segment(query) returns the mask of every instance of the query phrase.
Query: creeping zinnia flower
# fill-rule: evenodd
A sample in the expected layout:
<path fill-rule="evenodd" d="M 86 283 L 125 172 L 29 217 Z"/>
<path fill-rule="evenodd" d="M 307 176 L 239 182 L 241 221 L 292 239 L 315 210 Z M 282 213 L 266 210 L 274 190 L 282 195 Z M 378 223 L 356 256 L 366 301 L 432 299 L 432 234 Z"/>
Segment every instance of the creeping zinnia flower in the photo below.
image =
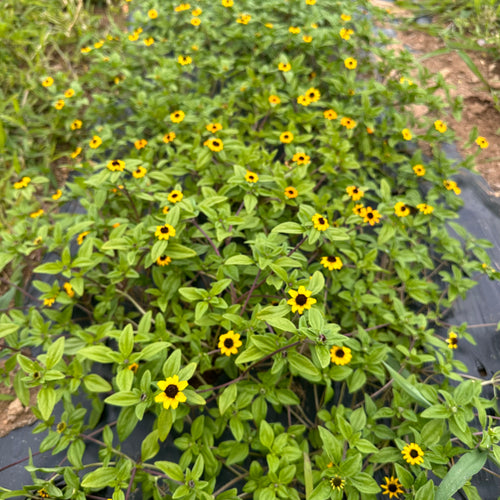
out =
<path fill-rule="evenodd" d="M 176 231 L 174 227 L 169 224 L 166 224 L 162 226 L 157 226 L 155 233 L 155 236 L 160 240 L 167 240 L 171 237 L 175 237 L 176 233 Z"/>
<path fill-rule="evenodd" d="M 350 362 L 352 358 L 351 349 L 347 347 L 343 346 L 334 346 L 330 350 L 331 361 L 337 365 L 345 365 Z"/>
<path fill-rule="evenodd" d="M 458 345 L 458 337 L 456 333 L 452 331 L 452 332 L 449 333 L 447 341 L 448 345 L 448 347 L 451 349 L 457 349 Z"/>
<path fill-rule="evenodd" d="M 245 176 L 245 180 L 250 183 L 256 183 L 259 179 L 258 175 L 255 173 L 248 170 L 247 169 Z"/>
<path fill-rule="evenodd" d="M 32 218 L 37 218 L 43 215 L 44 214 L 44 210 L 42 209 L 40 209 L 35 212 L 31 213 L 30 216 Z"/>
<path fill-rule="evenodd" d="M 155 396 L 155 402 L 162 403 L 164 408 L 168 410 L 169 408 L 176 409 L 178 406 L 179 402 L 185 402 L 187 398 L 182 391 L 188 386 L 188 381 L 179 381 L 178 375 L 174 375 L 173 377 L 169 377 L 164 381 L 159 381 L 157 384 L 162 392 Z"/>
<path fill-rule="evenodd" d="M 156 264 L 163 267 L 163 266 L 167 266 L 171 263 L 171 259 L 170 257 L 166 255 L 161 255 L 163 256 L 158 257 L 156 261 Z"/>
<path fill-rule="evenodd" d="M 341 125 L 347 128 L 348 129 L 352 129 L 356 126 L 356 122 L 352 119 L 347 117 L 343 117 L 341 120 Z"/>
<path fill-rule="evenodd" d="M 372 226 L 380 221 L 381 214 L 375 209 L 376 210 L 372 209 L 373 208 L 369 206 L 365 208 L 363 208 L 360 212 L 360 216 L 363 217 L 363 222 L 368 223 Z"/>
<path fill-rule="evenodd" d="M 310 88 L 306 91 L 305 95 L 309 98 L 311 102 L 316 102 L 320 99 L 321 95 L 319 90 L 315 88 Z"/>
<path fill-rule="evenodd" d="M 81 129 L 82 125 L 83 124 L 81 120 L 77 119 L 76 119 L 71 123 L 70 127 L 72 131 L 73 130 Z"/>
<path fill-rule="evenodd" d="M 211 151 L 218 152 L 222 151 L 223 149 L 223 141 L 217 138 L 210 138 L 212 139 L 207 139 L 203 144 L 203 145 L 208 147 Z"/>
<path fill-rule="evenodd" d="M 63 99 L 59 99 L 54 105 L 54 106 L 57 110 L 61 110 L 65 105 L 65 101 Z"/>
<path fill-rule="evenodd" d="M 303 35 L 303 37 L 302 38 L 305 43 L 310 43 L 312 40 L 312 36 L 307 35 Z"/>
<path fill-rule="evenodd" d="M 149 37 L 143 40 L 143 41 L 146 46 L 152 46 L 150 45 L 154 44 L 154 39 L 153 37 Z"/>
<path fill-rule="evenodd" d="M 326 268 L 331 271 L 334 270 L 339 270 L 343 267 L 343 263 L 340 257 L 334 256 L 325 256 L 321 258 L 321 264 Z"/>
<path fill-rule="evenodd" d="M 438 132 L 442 133 L 446 132 L 447 128 L 447 126 L 444 122 L 440 120 L 436 120 L 434 123 L 435 128 Z"/>
<path fill-rule="evenodd" d="M 489 143 L 486 138 L 482 137 L 483 136 L 478 136 L 475 141 L 478 146 L 482 149 L 484 149 L 488 148 L 489 144 Z"/>
<path fill-rule="evenodd" d="M 293 34 L 299 34 L 301 30 L 300 27 L 296 27 L 293 26 L 289 27 L 289 32 Z"/>
<path fill-rule="evenodd" d="M 389 495 L 389 499 L 392 499 L 393 497 L 398 498 L 398 495 L 404 493 L 403 487 L 398 478 L 390 477 L 385 477 L 386 484 L 382 484 L 380 485 L 383 490 L 383 495 Z"/>
<path fill-rule="evenodd" d="M 427 215 L 427 214 L 431 214 L 434 210 L 435 209 L 431 206 L 425 203 L 421 203 L 417 205 L 417 209 L 419 209 L 419 211 Z"/>
<path fill-rule="evenodd" d="M 147 169 L 142 166 L 139 166 L 137 169 L 132 172 L 133 177 L 137 179 L 141 178 L 145 176 L 147 172 Z"/>
<path fill-rule="evenodd" d="M 86 47 L 82 47 L 81 49 L 81 53 L 86 54 L 84 53 L 88 53 L 92 50 L 90 46 L 89 48 L 88 46 Z"/>
<path fill-rule="evenodd" d="M 401 452 L 405 461 L 412 465 L 420 465 L 424 461 L 423 459 L 424 453 L 418 444 L 410 443 L 405 446 Z"/>
<path fill-rule="evenodd" d="M 72 298 L 75 296 L 75 293 L 71 284 L 72 283 L 67 282 L 63 284 L 63 287 L 69 297 Z"/>
<path fill-rule="evenodd" d="M 353 185 L 352 186 L 348 186 L 346 189 L 347 194 L 350 196 L 353 201 L 357 201 L 361 199 L 364 195 L 364 191 Z"/>
<path fill-rule="evenodd" d="M 280 100 L 279 96 L 275 95 L 270 95 L 268 99 L 270 104 L 275 105 L 280 104 L 281 100 Z"/>
<path fill-rule="evenodd" d="M 85 238 L 90 232 L 91 231 L 87 231 L 80 233 L 77 237 L 77 241 L 78 245 L 82 245 L 83 242 Z"/>
<path fill-rule="evenodd" d="M 45 87 L 49 87 L 54 84 L 54 79 L 51 77 L 47 77 L 42 81 L 42 85 Z"/>
<path fill-rule="evenodd" d="M 350 15 L 342 14 L 341 13 L 341 17 L 342 21 L 346 22 L 351 20 L 351 16 Z"/>
<path fill-rule="evenodd" d="M 233 6 L 234 2 L 233 0 L 222 0 L 222 5 L 227 8 Z"/>
<path fill-rule="evenodd" d="M 409 215 L 410 213 L 410 209 L 406 204 L 402 202 L 399 202 L 394 205 L 394 209 L 395 213 L 398 217 L 405 217 Z"/>
<path fill-rule="evenodd" d="M 70 156 L 74 159 L 81 153 L 82 149 L 83 148 L 79 147 L 77 149 L 70 154 Z"/>
<path fill-rule="evenodd" d="M 252 17 L 248 14 L 240 14 L 236 21 L 241 24 L 246 25 L 248 24 L 251 18 Z"/>
<path fill-rule="evenodd" d="M 209 123 L 206 127 L 207 130 L 212 133 L 215 133 L 223 129 L 222 124 L 218 123 L 219 122 L 215 122 L 213 123 Z"/>
<path fill-rule="evenodd" d="M 298 291 L 293 290 L 289 290 L 288 293 L 291 297 L 287 302 L 288 304 L 292 306 L 292 313 L 297 312 L 301 315 L 306 309 L 310 309 L 312 305 L 318 301 L 315 299 L 310 297 L 313 291 L 308 290 L 303 286 L 299 286 Z"/>
<path fill-rule="evenodd" d="M 131 34 L 128 37 L 129 41 L 137 41 L 139 38 L 139 33 L 135 32 Z"/>
<path fill-rule="evenodd" d="M 95 149 L 99 147 L 102 143 L 102 139 L 98 136 L 94 135 L 90 142 L 89 143 L 90 148 Z"/>
<path fill-rule="evenodd" d="M 351 35 L 355 34 L 353 33 L 355 32 L 351 29 L 342 28 L 339 33 L 342 39 L 346 40 L 346 41 L 350 39 Z"/>
<path fill-rule="evenodd" d="M 27 176 L 24 176 L 21 180 L 14 183 L 14 186 L 13 184 L 14 189 L 21 189 L 27 187 L 31 181 L 31 178 Z"/>
<path fill-rule="evenodd" d="M 179 123 L 183 121 L 185 117 L 185 113 L 182 111 L 180 110 L 178 110 L 170 114 L 170 118 L 173 123 Z"/>
<path fill-rule="evenodd" d="M 177 190 L 172 190 L 169 194 L 167 198 L 169 202 L 174 203 L 174 204 L 181 201 L 183 198 L 183 194 L 181 191 Z"/>
<path fill-rule="evenodd" d="M 62 195 L 62 191 L 59 189 L 52 195 L 52 199 L 54 200 L 58 200 Z"/>
<path fill-rule="evenodd" d="M 48 307 L 51 307 L 55 301 L 56 299 L 56 297 L 52 297 L 44 299 L 43 304 Z"/>
<path fill-rule="evenodd" d="M 455 181 L 449 180 L 445 180 L 444 179 L 443 184 L 447 190 L 451 190 L 454 191 L 455 194 L 458 195 L 461 193 L 461 189 L 458 186 Z"/>
<path fill-rule="evenodd" d="M 304 106 L 308 106 L 312 101 L 305 95 L 301 95 L 297 97 L 297 103 L 300 104 Z"/>
<path fill-rule="evenodd" d="M 310 5 L 311 6 L 316 4 L 316 0 L 305 0 L 306 4 L 306 5 Z"/>
<path fill-rule="evenodd" d="M 198 26 L 202 23 L 201 22 L 200 18 L 196 17 L 193 17 L 190 22 L 193 26 Z"/>
<path fill-rule="evenodd" d="M 310 163 L 310 157 L 304 153 L 298 152 L 300 153 L 295 153 L 292 158 L 292 161 L 297 162 L 298 165 L 305 165 Z"/>
<path fill-rule="evenodd" d="M 127 369 L 131 371 L 135 374 L 137 373 L 139 366 L 139 364 L 134 362 L 134 363 L 129 364 L 127 367 Z"/>
<path fill-rule="evenodd" d="M 280 141 L 283 143 L 287 144 L 292 142 L 294 138 L 293 134 L 291 132 L 287 131 L 284 132 L 280 134 Z"/>
<path fill-rule="evenodd" d="M 419 164 L 412 166 L 414 173 L 418 176 L 424 176 L 426 172 L 425 168 L 423 165 Z"/>
<path fill-rule="evenodd" d="M 221 335 L 219 338 L 218 346 L 221 350 L 222 355 L 230 356 L 232 354 L 238 354 L 238 348 L 242 346 L 242 343 L 240 339 L 240 334 L 236 333 L 235 334 L 233 330 L 229 330 L 226 334 Z"/>
<path fill-rule="evenodd" d="M 323 112 L 324 118 L 331 120 L 337 119 L 338 116 L 336 112 L 332 109 L 328 109 Z"/>
<path fill-rule="evenodd" d="M 147 144 L 148 143 L 147 140 L 143 139 L 136 140 L 134 144 L 136 149 L 139 150 L 145 147 Z"/>
<path fill-rule="evenodd" d="M 125 167 L 125 162 L 121 160 L 115 160 L 112 160 L 107 163 L 107 168 L 112 171 L 123 171 Z"/>
<path fill-rule="evenodd" d="M 364 206 L 361 204 L 356 204 L 353 208 L 352 210 L 354 214 L 361 216 L 362 211 L 364 210 Z"/>
<path fill-rule="evenodd" d="M 406 129 L 403 129 L 401 133 L 402 133 L 404 139 L 408 141 L 412 139 L 412 135 L 409 129 L 405 128 Z"/>
<path fill-rule="evenodd" d="M 284 63 L 280 62 L 278 65 L 278 69 L 283 72 L 287 72 L 291 70 L 291 64 L 289 63 Z"/>
<path fill-rule="evenodd" d="M 284 193 L 287 198 L 292 199 L 296 198 L 298 196 L 298 192 L 297 189 L 291 186 L 287 186 L 289 187 L 286 187 Z"/>
<path fill-rule="evenodd" d="M 156 19 L 158 16 L 158 11 L 157 13 L 156 9 L 150 9 L 148 12 L 148 17 L 151 19 Z"/>
<path fill-rule="evenodd" d="M 202 13 L 202 9 L 198 7 L 198 8 L 195 9 L 191 12 L 192 16 L 200 16 Z"/>
<path fill-rule="evenodd" d="M 357 60 L 351 57 L 348 58 L 344 60 L 344 64 L 346 68 L 351 70 L 356 68 L 357 66 Z"/>
<path fill-rule="evenodd" d="M 189 56 L 179 55 L 178 58 L 178 62 L 182 65 L 188 65 L 192 63 L 192 58 Z"/>
<path fill-rule="evenodd" d="M 340 491 L 344 489 L 345 484 L 345 480 L 340 477 L 336 475 L 336 476 L 330 479 L 330 483 L 332 487 L 333 491 L 334 490 Z"/>
<path fill-rule="evenodd" d="M 167 143 L 172 142 L 175 138 L 176 136 L 175 132 L 168 132 L 170 133 L 166 133 L 163 137 L 163 142 Z"/>
<path fill-rule="evenodd" d="M 324 231 L 329 228 L 329 223 L 326 217 L 325 217 L 318 213 L 317 213 L 312 217 L 313 227 L 319 231 Z"/>

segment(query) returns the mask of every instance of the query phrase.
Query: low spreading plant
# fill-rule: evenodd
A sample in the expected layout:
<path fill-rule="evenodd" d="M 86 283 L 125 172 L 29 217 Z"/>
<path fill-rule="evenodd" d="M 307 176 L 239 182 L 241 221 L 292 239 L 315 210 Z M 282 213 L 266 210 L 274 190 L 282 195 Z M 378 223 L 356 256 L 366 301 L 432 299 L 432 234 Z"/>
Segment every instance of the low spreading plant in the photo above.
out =
<path fill-rule="evenodd" d="M 441 149 L 455 135 L 440 118 L 445 107 L 460 113 L 460 102 L 433 94 L 447 85 L 417 65 L 409 53 L 387 50 L 385 35 L 372 25 L 379 12 L 366 3 L 301 0 L 257 2 L 224 0 L 211 3 L 130 2 L 130 28 L 85 39 L 80 48 L 87 60 L 78 77 L 41 75 L 37 84 L 50 104 L 42 119 L 60 134 L 51 160 L 64 158 L 65 182 L 59 184 L 34 162 L 17 169 L 6 188 L 5 212 L 10 224 L 2 229 L 1 267 L 17 270 L 34 251 L 46 256 L 36 269 L 31 291 L 25 291 L 20 277 L 2 299 L 15 302 L 0 318 L 5 384 L 12 378 L 18 398 L 27 406 L 31 389 L 38 389 L 35 432 L 45 434 L 39 452 L 66 452 L 66 460 L 49 469 L 29 460 L 33 481 L 13 492 L 0 487 L 0 497 L 128 499 L 136 489 L 144 499 L 338 499 L 406 498 L 447 500 L 460 488 L 470 500 L 480 497 L 468 480 L 490 460 L 500 462 L 495 401 L 484 397 L 485 382 L 467 374 L 467 367 L 452 356 L 459 343 L 474 342 L 465 325 L 448 325 L 442 318 L 456 300 L 474 286 L 477 272 L 498 279 L 485 250 L 491 244 L 473 237 L 453 221 L 462 202 L 454 175 L 460 167 L 471 168 L 488 138 L 470 136 L 478 152 L 455 164 Z M 145 436 L 135 454 L 122 452 L 122 443 L 140 433 Z M 119 407 L 118 420 L 100 423 L 107 407 Z M 99 459 L 83 459 L 89 442 L 99 445 Z M 430 111 L 421 118 L 411 112 L 417 103 Z"/>

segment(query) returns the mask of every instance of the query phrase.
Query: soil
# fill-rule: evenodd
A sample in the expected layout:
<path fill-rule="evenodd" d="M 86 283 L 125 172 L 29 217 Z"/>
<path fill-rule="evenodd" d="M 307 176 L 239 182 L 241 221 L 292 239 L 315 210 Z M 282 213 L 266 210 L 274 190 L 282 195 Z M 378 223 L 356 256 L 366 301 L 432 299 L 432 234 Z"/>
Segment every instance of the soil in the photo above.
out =
<path fill-rule="evenodd" d="M 397 38 L 390 47 L 401 50 L 405 48 L 411 50 L 418 60 L 433 73 L 440 73 L 451 87 L 451 97 L 463 96 L 463 109 L 461 122 L 456 121 L 451 114 L 442 118 L 455 133 L 457 138 L 457 148 L 464 157 L 475 152 L 478 148 L 475 143 L 469 148 L 464 147 L 473 128 L 477 127 L 479 135 L 486 137 L 490 147 L 481 151 L 475 161 L 477 171 L 485 177 L 491 189 L 491 194 L 500 197 L 500 112 L 495 108 L 493 97 L 480 80 L 469 68 L 457 52 L 453 51 L 428 58 L 424 56 L 438 49 L 444 48 L 445 44 L 438 38 L 421 31 L 404 29 L 396 23 L 387 23 L 384 27 L 395 30 Z M 486 59 L 481 53 L 468 53 L 492 89 L 500 89 L 500 62 Z M 370 0 L 372 4 L 381 8 L 399 18 L 411 17 L 411 13 L 394 5 L 390 2 L 382 0 Z M 414 109 L 417 116 L 424 114 L 426 109 Z"/>

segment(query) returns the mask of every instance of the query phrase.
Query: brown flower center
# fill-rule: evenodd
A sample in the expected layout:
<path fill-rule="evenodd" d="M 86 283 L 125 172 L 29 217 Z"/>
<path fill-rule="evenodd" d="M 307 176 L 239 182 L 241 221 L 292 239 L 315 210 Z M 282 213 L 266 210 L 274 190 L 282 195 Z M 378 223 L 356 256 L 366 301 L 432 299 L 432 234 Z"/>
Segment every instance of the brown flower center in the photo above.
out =
<path fill-rule="evenodd" d="M 112 165 L 115 166 L 119 166 L 120 164 L 118 160 L 113 160 Z M 94 142 L 96 142 L 95 140 Z"/>
<path fill-rule="evenodd" d="M 374 216 L 375 215 L 371 212 L 368 212 L 366 215 L 366 216 L 368 219 L 372 219 Z"/>
<path fill-rule="evenodd" d="M 250 175 L 248 176 L 249 180 L 253 180 L 254 178 L 254 176 L 252 175 Z"/>
<path fill-rule="evenodd" d="M 455 345 L 459 344 L 458 343 L 458 339 L 454 337 L 453 337 L 449 339 L 450 344 Z"/>
<path fill-rule="evenodd" d="M 412 458 L 417 458 L 419 455 L 418 451 L 416 449 L 412 449 L 409 454 Z"/>
<path fill-rule="evenodd" d="M 165 255 L 160 256 L 159 258 L 161 261 L 166 260 L 167 256 Z"/>
<path fill-rule="evenodd" d="M 388 485 L 388 489 L 389 491 L 394 493 L 395 492 L 396 492 L 398 488 L 396 484 L 392 483 Z"/>
<path fill-rule="evenodd" d="M 325 219 L 323 217 L 319 217 L 321 218 L 318 218 L 318 222 L 320 225 L 324 225 L 325 223 Z"/>
<path fill-rule="evenodd" d="M 219 141 L 215 140 L 212 142 L 212 143 L 214 147 L 219 147 L 220 145 Z"/>
<path fill-rule="evenodd" d="M 342 485 L 342 479 L 339 477 L 334 477 L 336 478 L 332 478 L 331 483 L 334 487 L 341 487 Z"/>
<path fill-rule="evenodd" d="M 233 339 L 231 338 L 226 338 L 224 341 L 224 346 L 229 349 L 233 347 L 234 343 Z"/>
<path fill-rule="evenodd" d="M 164 391 L 167 397 L 171 398 L 175 398 L 179 391 L 178 386 L 174 384 L 169 384 Z"/>
<path fill-rule="evenodd" d="M 306 304 L 307 302 L 307 296 L 303 294 L 298 294 L 295 299 L 295 301 L 297 305 L 302 306 Z"/>
<path fill-rule="evenodd" d="M 327 258 L 328 262 L 333 263 L 335 263 L 337 261 L 337 257 L 333 256 L 328 256 Z"/>
<path fill-rule="evenodd" d="M 344 349 L 337 349 L 335 353 L 336 356 L 340 358 L 343 358 L 345 354 L 343 350 Z"/>
<path fill-rule="evenodd" d="M 163 226 L 160 231 L 163 234 L 168 234 L 169 230 L 169 228 L 165 226 Z"/>
<path fill-rule="evenodd" d="M 354 187 L 353 191 L 352 189 L 352 194 L 357 194 L 359 192 L 357 187 Z"/>

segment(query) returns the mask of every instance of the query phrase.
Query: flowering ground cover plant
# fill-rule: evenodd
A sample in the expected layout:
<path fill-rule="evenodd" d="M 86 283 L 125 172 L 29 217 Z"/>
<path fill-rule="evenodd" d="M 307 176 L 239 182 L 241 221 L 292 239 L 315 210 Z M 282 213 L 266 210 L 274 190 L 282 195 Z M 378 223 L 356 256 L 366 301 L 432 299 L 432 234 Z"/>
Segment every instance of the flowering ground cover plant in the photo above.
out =
<path fill-rule="evenodd" d="M 1 266 L 16 269 L 34 251 L 58 255 L 36 267 L 30 306 L 25 308 L 20 278 L 2 300 L 15 301 L 1 316 L 5 383 L 12 371 L 17 396 L 27 405 L 30 388 L 39 388 L 34 414 L 41 420 L 33 432 L 45 433 L 40 452 L 67 452 L 67 461 L 50 469 L 29 465 L 34 480 L 13 493 L 0 488 L 0 497 L 128 499 L 136 489 L 144 499 L 337 499 L 409 498 L 447 500 L 460 489 L 470 499 L 480 498 L 469 480 L 488 459 L 500 463 L 496 403 L 483 396 L 484 381 L 471 377 L 452 354 L 460 343 L 474 342 L 465 325 L 449 325 L 442 319 L 455 300 L 473 287 L 476 272 L 498 278 L 485 250 L 489 242 L 475 239 L 453 221 L 462 203 L 458 183 L 451 178 L 460 167 L 473 168 L 474 156 L 453 164 L 440 149 L 455 136 L 439 114 L 447 106 L 459 114 L 459 101 L 443 101 L 432 93 L 445 85 L 418 67 L 407 52 L 397 54 L 382 47 L 386 38 L 371 25 L 378 12 L 364 2 L 307 0 L 257 2 L 230 0 L 192 4 L 132 0 L 129 32 L 116 29 L 81 40 L 86 65 L 77 80 L 63 73 L 40 75 L 37 89 L 53 104 L 43 117 L 62 131 L 54 140 L 54 160 L 64 158 L 67 180 L 57 183 L 52 171 L 13 163 L 4 203 L 10 225 L 2 229 Z M 151 426 L 136 455 L 121 452 L 121 443 L 144 425 Z M 86 464 L 82 457 L 89 441 L 100 446 L 99 459 Z M 116 421 L 99 424 L 106 405 L 122 408 Z M 180 451 L 178 460 L 162 458 L 166 443 Z M 411 105 L 426 104 L 430 115 L 416 119 Z M 78 200 L 84 213 L 67 212 L 65 204 Z M 479 155 L 488 138 L 471 136 Z M 89 405 L 77 404 L 83 393 Z M 433 156 L 422 155 L 423 144 Z"/>

